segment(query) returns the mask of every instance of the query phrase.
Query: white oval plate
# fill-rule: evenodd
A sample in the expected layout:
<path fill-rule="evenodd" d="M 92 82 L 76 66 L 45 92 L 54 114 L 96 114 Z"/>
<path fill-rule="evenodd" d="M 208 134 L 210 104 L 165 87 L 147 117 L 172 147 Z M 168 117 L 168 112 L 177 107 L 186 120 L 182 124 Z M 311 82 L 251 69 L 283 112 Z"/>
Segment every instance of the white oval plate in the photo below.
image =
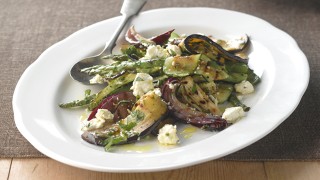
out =
<path fill-rule="evenodd" d="M 65 110 L 58 107 L 59 103 L 82 98 L 84 90 L 89 88 L 71 80 L 68 73 L 73 64 L 85 57 L 95 54 L 100 51 L 120 21 L 120 17 L 109 19 L 92 25 L 76 32 L 60 42 L 47 49 L 23 74 L 16 87 L 13 98 L 13 107 L 16 126 L 25 138 L 42 153 L 58 161 L 74 166 L 97 171 L 120 172 L 141 172 L 166 170 L 188 166 L 219 158 L 239 150 L 257 141 L 272 131 L 294 111 L 307 87 L 309 79 L 309 66 L 305 56 L 298 47 L 296 43 L 289 35 L 260 19 L 243 13 L 226 10 L 207 8 L 170 8 L 153 10 L 141 13 L 133 22 L 137 30 L 147 37 L 172 29 L 179 33 L 189 34 L 198 32 L 221 38 L 227 38 L 232 35 L 243 34 L 248 34 L 252 41 L 250 53 L 250 65 L 258 75 L 262 76 L 262 81 L 258 86 L 255 93 L 245 99 L 245 103 L 252 108 L 242 120 L 217 134 L 198 130 L 191 137 L 187 138 L 180 132 L 181 142 L 178 146 L 166 148 L 158 145 L 155 141 L 147 140 L 143 142 L 140 148 L 127 146 L 126 149 L 116 148 L 111 152 L 106 152 L 100 147 L 93 146 L 80 139 L 79 117 L 84 110 Z M 98 91 L 97 87 L 94 91 Z"/>

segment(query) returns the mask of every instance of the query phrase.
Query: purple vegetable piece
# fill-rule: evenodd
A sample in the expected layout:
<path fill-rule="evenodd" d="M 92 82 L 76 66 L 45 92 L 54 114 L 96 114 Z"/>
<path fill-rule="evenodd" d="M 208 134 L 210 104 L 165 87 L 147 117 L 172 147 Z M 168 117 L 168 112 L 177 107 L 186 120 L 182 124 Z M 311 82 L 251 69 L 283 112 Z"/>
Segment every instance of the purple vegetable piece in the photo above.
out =
<path fill-rule="evenodd" d="M 128 113 L 128 109 L 131 110 L 136 100 L 136 97 L 129 91 L 125 91 L 127 92 L 122 92 L 115 94 L 109 96 L 104 99 L 91 113 L 88 118 L 88 122 L 89 121 L 94 118 L 99 108 L 100 109 L 108 109 L 113 115 L 114 113 L 114 119 L 113 119 L 115 122 L 128 116 L 129 112 Z"/>
<path fill-rule="evenodd" d="M 162 96 L 165 101 L 169 103 L 168 106 L 171 113 L 177 118 L 184 121 L 185 122 L 200 127 L 202 127 L 208 130 L 221 130 L 227 127 L 227 121 L 220 116 L 209 114 L 211 113 L 206 113 L 198 111 L 179 101 L 179 100 L 176 96 L 176 92 L 178 87 L 180 83 L 178 79 L 173 78 L 169 78 L 162 88 Z"/>
<path fill-rule="evenodd" d="M 150 40 L 154 41 L 157 45 L 162 45 L 166 43 L 170 37 L 172 32 L 174 31 L 174 29 L 169 31 L 168 31 L 152 38 Z"/>
<path fill-rule="evenodd" d="M 134 27 L 135 26 L 131 26 L 126 33 L 125 40 L 132 44 L 139 44 L 142 42 L 140 41 L 151 42 L 151 43 L 153 42 L 158 45 L 162 45 L 170 38 L 171 34 L 174 30 L 174 29 L 161 34 L 154 37 L 148 38 L 143 37 L 142 35 L 137 32 L 136 31 Z"/>

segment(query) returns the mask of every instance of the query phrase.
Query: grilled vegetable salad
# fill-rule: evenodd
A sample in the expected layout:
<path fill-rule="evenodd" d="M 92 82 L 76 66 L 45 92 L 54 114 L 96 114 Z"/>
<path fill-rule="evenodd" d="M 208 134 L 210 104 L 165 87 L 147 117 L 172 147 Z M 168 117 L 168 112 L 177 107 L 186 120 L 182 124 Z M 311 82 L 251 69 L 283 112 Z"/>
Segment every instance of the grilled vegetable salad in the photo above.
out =
<path fill-rule="evenodd" d="M 92 76 L 91 84 L 106 84 L 105 88 L 95 94 L 91 94 L 90 90 L 86 90 L 84 99 L 61 104 L 60 107 L 67 108 L 84 107 L 92 112 L 86 120 L 82 121 L 82 138 L 90 143 L 102 146 L 107 150 L 114 145 L 130 143 L 137 141 L 149 134 L 158 135 L 158 139 L 161 144 L 175 144 L 180 141 L 176 135 L 176 121 L 191 124 L 204 130 L 215 131 L 223 130 L 241 118 L 251 109 L 240 101 L 240 97 L 253 93 L 256 85 L 260 82 L 260 78 L 248 66 L 248 59 L 244 51 L 250 44 L 249 37 L 245 35 L 237 39 L 228 41 L 215 39 L 213 37 L 199 34 L 179 35 L 172 30 L 151 38 L 146 38 L 136 32 L 133 26 L 126 33 L 127 44 L 121 46 L 121 54 L 114 54 L 103 57 L 112 61 L 110 65 L 98 65 L 80 70 Z"/>

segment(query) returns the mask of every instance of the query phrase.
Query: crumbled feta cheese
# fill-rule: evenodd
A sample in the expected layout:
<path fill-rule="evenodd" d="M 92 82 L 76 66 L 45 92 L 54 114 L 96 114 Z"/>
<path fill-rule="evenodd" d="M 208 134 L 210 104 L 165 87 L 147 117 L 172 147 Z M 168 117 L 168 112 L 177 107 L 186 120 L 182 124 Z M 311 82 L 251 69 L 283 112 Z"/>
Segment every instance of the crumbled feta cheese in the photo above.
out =
<path fill-rule="evenodd" d="M 240 36 L 242 37 L 235 38 L 227 41 L 226 44 L 228 48 L 228 50 L 242 49 L 240 48 L 245 44 L 247 40 L 246 36 Z"/>
<path fill-rule="evenodd" d="M 234 85 L 236 92 L 238 92 L 242 94 L 250 94 L 250 93 L 254 92 L 254 88 L 252 84 L 248 81 L 241 81 L 243 82 Z"/>
<path fill-rule="evenodd" d="M 157 89 L 154 89 L 155 94 L 161 97 L 162 95 L 160 88 L 155 88 Z"/>
<path fill-rule="evenodd" d="M 146 73 L 137 73 L 137 74 L 133 83 L 132 87 L 129 89 L 133 90 L 133 92 L 134 96 L 139 97 L 143 96 L 145 94 L 150 91 L 154 89 L 153 81 L 153 77 Z"/>
<path fill-rule="evenodd" d="M 101 119 L 93 118 L 95 119 L 91 119 L 90 121 L 83 121 L 82 128 L 81 130 L 86 131 L 88 131 L 98 129 L 102 127 L 103 127 L 103 126 L 105 122 L 105 120 Z"/>
<path fill-rule="evenodd" d="M 148 47 L 146 51 L 146 54 L 144 58 L 151 58 L 149 59 L 158 58 L 165 58 L 169 56 L 168 52 L 159 45 L 152 45 Z"/>
<path fill-rule="evenodd" d="M 174 87 L 175 85 L 171 83 L 169 83 L 169 89 L 174 89 Z"/>
<path fill-rule="evenodd" d="M 96 75 L 91 79 L 89 80 L 90 82 L 90 84 L 101 84 L 105 83 L 104 78 L 98 74 Z"/>
<path fill-rule="evenodd" d="M 241 100 L 245 97 L 243 95 L 237 94 L 236 97 L 240 100 Z"/>
<path fill-rule="evenodd" d="M 181 34 L 180 37 L 184 37 L 183 38 L 188 36 L 185 34 Z"/>
<path fill-rule="evenodd" d="M 178 143 L 179 139 L 178 135 L 177 137 L 177 132 L 176 125 L 167 124 L 163 126 L 159 131 L 158 137 L 157 137 L 160 144 L 167 145 L 174 145 Z"/>
<path fill-rule="evenodd" d="M 94 118 L 89 121 L 83 121 L 82 128 L 83 131 L 88 131 L 97 129 L 102 128 L 107 121 L 112 121 L 114 116 L 109 110 L 105 109 L 98 109 L 97 114 L 96 112 L 95 118 Z"/>
<path fill-rule="evenodd" d="M 242 107 L 233 107 L 229 108 L 226 108 L 224 114 L 223 112 L 222 118 L 226 120 L 229 123 L 234 123 L 241 118 L 244 117 L 245 113 Z"/>
<path fill-rule="evenodd" d="M 178 47 L 180 46 L 169 44 L 168 44 L 166 48 L 166 50 L 167 50 L 169 54 L 174 55 L 178 55 L 179 57 L 182 53 L 180 48 Z"/>
<path fill-rule="evenodd" d="M 97 119 L 101 119 L 106 121 L 111 120 L 115 117 L 114 116 L 108 109 L 98 109 L 98 110 L 95 116 Z"/>

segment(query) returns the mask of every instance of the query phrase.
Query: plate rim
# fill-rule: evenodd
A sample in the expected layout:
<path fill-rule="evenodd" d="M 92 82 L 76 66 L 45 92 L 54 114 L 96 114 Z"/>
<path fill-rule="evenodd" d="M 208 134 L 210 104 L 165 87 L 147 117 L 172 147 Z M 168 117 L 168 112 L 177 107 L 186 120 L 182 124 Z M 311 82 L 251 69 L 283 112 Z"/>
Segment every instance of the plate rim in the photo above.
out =
<path fill-rule="evenodd" d="M 43 52 L 24 72 L 20 78 L 17 84 L 14 92 L 13 97 L 12 103 L 13 107 L 15 124 L 22 135 L 37 149 L 42 153 L 52 158 L 64 163 L 81 168 L 93 170 L 97 171 L 112 172 L 136 172 L 157 171 L 168 170 L 173 169 L 180 168 L 197 164 L 210 160 L 219 158 L 226 155 L 222 154 L 213 158 L 205 158 L 195 161 L 190 162 L 186 164 L 177 165 L 155 168 L 127 169 L 107 169 L 92 165 L 70 160 L 69 158 L 63 157 L 58 155 L 53 152 L 49 151 L 30 134 L 23 124 L 24 124 L 23 118 L 21 116 L 21 112 L 19 111 L 17 95 L 19 89 L 21 89 L 21 83 L 23 80 L 24 76 L 32 70 L 34 66 L 38 63 L 38 60 L 45 56 L 47 52 L 66 42 L 71 38 L 75 36 L 86 29 L 91 28 L 98 24 L 116 20 L 120 18 L 119 16 L 98 22 L 83 28 L 73 33 L 67 37 L 60 41 L 54 44 Z M 264 20 L 254 16 L 244 13 L 236 11 L 229 10 L 216 8 L 198 7 L 193 7 L 179 8 L 174 7 L 170 8 L 164 8 L 149 10 L 142 13 L 143 14 L 151 13 L 155 12 L 168 10 L 173 11 L 184 9 L 188 10 L 192 9 L 222 11 L 227 11 L 233 13 L 239 13 L 250 17 L 268 24 L 272 28 L 281 32 L 286 35 L 286 39 L 290 39 L 291 42 L 299 52 L 304 57 L 307 73 L 307 80 L 305 83 L 304 88 L 300 90 L 300 95 L 296 102 L 295 106 L 290 113 L 287 114 L 285 118 L 284 118 L 275 125 L 269 131 L 264 133 L 261 137 L 257 137 L 258 140 L 270 133 L 272 131 L 282 123 L 295 110 L 304 94 L 308 86 L 310 75 L 309 65 L 306 57 L 299 47 L 296 41 L 289 35 L 285 32 L 274 26 L 268 22 Z M 230 154 L 244 148 L 253 143 L 257 141 L 256 139 L 255 141 L 248 143 L 233 150 L 228 152 L 227 154 Z"/>

